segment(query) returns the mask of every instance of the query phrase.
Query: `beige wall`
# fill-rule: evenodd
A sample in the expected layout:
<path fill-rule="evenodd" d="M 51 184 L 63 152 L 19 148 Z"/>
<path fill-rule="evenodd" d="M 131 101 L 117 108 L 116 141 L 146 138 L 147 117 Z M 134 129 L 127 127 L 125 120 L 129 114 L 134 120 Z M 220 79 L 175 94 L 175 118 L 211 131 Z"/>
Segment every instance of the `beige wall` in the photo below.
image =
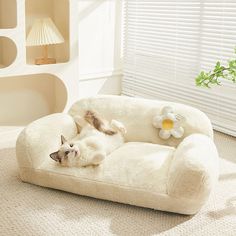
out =
<path fill-rule="evenodd" d="M 16 12 L 16 0 L 0 0 L 0 29 L 3 28 L 12 28 L 16 27 L 17 22 L 16 22 L 17 17 Z"/>
<path fill-rule="evenodd" d="M 118 0 L 79 0 L 79 58 L 80 86 L 80 96 L 87 96 L 101 93 L 116 94 L 120 94 L 121 82 L 122 58 L 122 1 Z"/>

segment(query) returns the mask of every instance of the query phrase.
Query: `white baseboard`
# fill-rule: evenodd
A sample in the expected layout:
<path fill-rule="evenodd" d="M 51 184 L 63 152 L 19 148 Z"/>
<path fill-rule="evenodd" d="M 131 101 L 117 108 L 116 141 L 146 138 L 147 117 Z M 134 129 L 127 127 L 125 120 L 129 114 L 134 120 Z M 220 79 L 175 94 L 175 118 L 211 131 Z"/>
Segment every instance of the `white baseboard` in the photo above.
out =
<path fill-rule="evenodd" d="M 94 73 L 90 73 L 80 74 L 80 81 L 85 81 L 97 79 L 106 78 L 106 77 L 119 76 L 122 74 L 122 70 L 116 69 L 118 70 L 105 70 Z"/>
<path fill-rule="evenodd" d="M 85 76 L 83 75 L 81 79 L 80 77 L 79 88 L 79 96 L 80 98 L 84 97 L 93 96 L 99 94 L 103 94 L 120 95 L 121 93 L 121 83 L 122 75 L 120 71 L 116 73 L 112 72 L 95 74 L 90 74 Z"/>

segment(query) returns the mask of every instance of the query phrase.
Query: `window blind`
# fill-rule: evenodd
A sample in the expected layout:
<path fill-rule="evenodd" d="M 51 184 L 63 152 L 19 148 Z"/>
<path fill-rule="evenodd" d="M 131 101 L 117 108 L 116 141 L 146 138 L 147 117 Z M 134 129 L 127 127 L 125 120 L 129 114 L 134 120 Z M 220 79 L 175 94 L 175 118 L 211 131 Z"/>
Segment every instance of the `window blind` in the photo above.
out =
<path fill-rule="evenodd" d="M 236 84 L 229 81 L 222 81 L 222 86 L 216 86 L 209 89 L 200 88 L 195 86 L 195 77 L 203 70 L 213 70 L 216 61 L 220 61 L 223 65 L 227 65 L 227 60 L 234 57 L 234 49 L 236 45 L 236 0 L 125 0 L 124 57 L 124 77 L 122 83 L 122 92 L 124 95 L 150 98 L 178 102 L 193 106 L 198 108 L 207 114 L 211 120 L 215 129 L 236 136 Z"/>

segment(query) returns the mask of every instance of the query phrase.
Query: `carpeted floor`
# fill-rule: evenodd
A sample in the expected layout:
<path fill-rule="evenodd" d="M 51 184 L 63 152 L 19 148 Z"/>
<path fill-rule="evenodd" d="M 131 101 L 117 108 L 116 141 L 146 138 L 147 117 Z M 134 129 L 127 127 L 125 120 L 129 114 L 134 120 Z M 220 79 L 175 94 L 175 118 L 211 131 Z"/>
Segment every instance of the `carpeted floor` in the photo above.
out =
<path fill-rule="evenodd" d="M 220 133 L 215 133 L 215 140 L 217 144 L 221 158 L 220 165 L 220 176 L 218 185 L 208 202 L 200 212 L 193 216 L 185 216 L 157 211 L 84 197 L 68 193 L 36 186 L 21 182 L 18 176 L 17 164 L 16 164 L 13 133 L 11 139 L 0 133 L 0 224 L 0 236 L 15 235 L 33 236 L 44 235 L 159 235 L 172 235 L 170 236 L 187 235 L 196 236 L 203 235 L 224 236 L 229 235 L 236 236 L 236 138 L 231 137 Z"/>

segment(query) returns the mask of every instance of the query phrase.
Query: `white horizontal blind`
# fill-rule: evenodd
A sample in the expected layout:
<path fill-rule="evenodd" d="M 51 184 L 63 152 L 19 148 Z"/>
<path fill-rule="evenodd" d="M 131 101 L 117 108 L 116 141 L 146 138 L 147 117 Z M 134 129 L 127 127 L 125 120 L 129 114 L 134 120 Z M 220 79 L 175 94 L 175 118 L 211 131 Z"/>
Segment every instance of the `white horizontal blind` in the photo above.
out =
<path fill-rule="evenodd" d="M 230 134 L 236 136 L 236 84 L 225 80 L 220 87 L 215 87 L 211 89 L 203 89 L 195 86 L 195 78 L 201 70 L 212 70 L 217 60 L 226 65 L 228 59 L 234 57 L 234 49 L 236 45 L 236 0 L 125 0 L 125 32 L 124 63 L 124 75 L 122 89 L 124 95 L 144 97 L 162 100 L 166 100 L 184 103 L 198 108 L 207 113 L 216 129 Z"/>

